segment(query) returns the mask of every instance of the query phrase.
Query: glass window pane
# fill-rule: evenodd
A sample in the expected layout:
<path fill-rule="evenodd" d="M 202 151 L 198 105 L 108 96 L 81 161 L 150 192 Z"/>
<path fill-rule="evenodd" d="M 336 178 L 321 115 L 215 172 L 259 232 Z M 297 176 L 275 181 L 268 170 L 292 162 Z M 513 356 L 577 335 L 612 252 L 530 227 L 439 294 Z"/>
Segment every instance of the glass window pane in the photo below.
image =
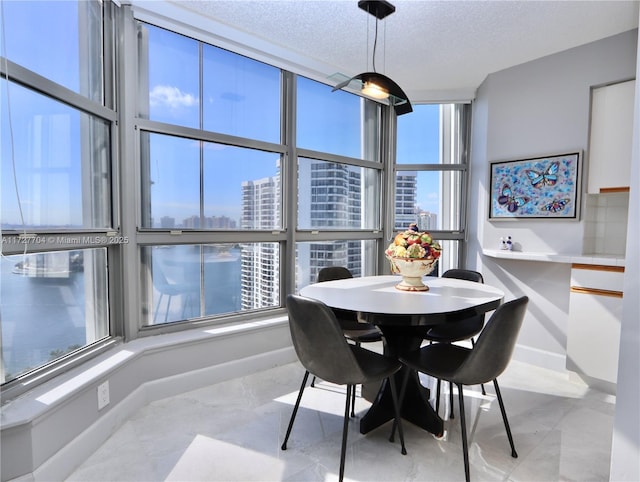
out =
<path fill-rule="evenodd" d="M 10 96 L 0 95 L 3 119 L 9 119 L 7 101 L 11 100 L 10 130 L 4 124 L 1 133 L 1 173 L 2 229 L 40 228 L 106 228 L 111 226 L 110 193 L 110 148 L 109 123 L 13 83 L 0 80 L 0 87 L 3 93 L 9 89 Z"/>
<path fill-rule="evenodd" d="M 200 143 L 193 140 L 157 134 L 151 134 L 143 132 L 141 136 L 141 149 L 143 164 L 143 226 L 169 229 L 174 228 L 200 228 Z"/>
<path fill-rule="evenodd" d="M 7 256 L 0 258 L 0 297 L 2 301 L 0 308 L 2 372 L 2 381 L 8 381 L 54 360 L 68 353 L 109 336 L 108 313 L 107 261 L 105 248 L 90 249 Z"/>
<path fill-rule="evenodd" d="M 274 230 L 282 227 L 282 217 L 280 175 L 281 155 L 275 153 L 218 144 L 201 142 L 183 138 L 157 134 L 143 133 L 141 150 L 146 161 L 144 165 L 143 199 L 147 199 L 143 206 L 143 226 L 164 229 L 180 228 L 185 229 L 215 229 L 219 230 L 256 229 Z M 203 159 L 202 172 L 200 161 L 201 155 Z"/>
<path fill-rule="evenodd" d="M 151 268 L 150 277 L 149 301 L 150 313 L 146 324 L 151 325 L 260 309 L 280 306 L 279 243 L 221 243 L 203 245 L 167 245 L 142 248 L 142 257 Z"/>
<path fill-rule="evenodd" d="M 395 215 L 394 230 L 405 230 L 412 223 L 417 223 L 420 230 L 460 230 L 461 171 L 397 171 L 396 176 Z"/>
<path fill-rule="evenodd" d="M 348 268 L 352 273 L 354 277 L 376 275 L 377 240 L 337 240 L 335 241 L 309 242 L 300 242 L 296 244 L 296 292 L 303 287 L 316 282 L 319 270 L 328 266 L 343 266 Z"/>
<path fill-rule="evenodd" d="M 298 162 L 298 229 L 379 229 L 380 221 L 380 174 L 378 170 L 312 159 L 300 158 Z"/>
<path fill-rule="evenodd" d="M 103 81 L 102 52 L 103 46 L 102 31 L 103 25 L 102 2 L 87 1 L 49 0 L 45 2 L 23 1 L 12 1 L 2 2 L 3 18 L 3 31 L 2 42 L 6 42 L 3 52 L 8 59 L 75 92 L 86 96 L 99 103 L 103 103 Z"/>
<path fill-rule="evenodd" d="M 378 150 L 370 142 L 376 138 L 378 117 L 375 115 L 378 111 L 374 102 L 344 91 L 338 91 L 332 92 L 330 86 L 299 76 L 297 82 L 297 146 L 304 148 L 361 159 L 378 160 Z"/>
<path fill-rule="evenodd" d="M 139 24 L 140 32 L 139 38 L 141 43 L 140 48 L 141 52 L 148 51 L 148 65 L 141 61 L 139 75 L 144 89 L 144 81 L 148 82 L 148 105 L 140 98 L 139 115 L 144 118 L 194 128 L 199 128 L 200 99 L 199 66 L 199 43 L 195 40 L 160 28 L 145 24 Z M 148 72 L 143 69 L 148 68 Z"/>
<path fill-rule="evenodd" d="M 460 268 L 460 256 L 459 250 L 461 241 L 457 240 L 438 240 L 442 248 L 441 256 L 438 261 L 438 270 L 434 270 L 434 276 L 441 276 L 446 271 L 450 269 Z"/>
<path fill-rule="evenodd" d="M 430 104 L 426 105 L 414 105 L 412 115 L 397 117 L 397 164 L 436 164 L 444 162 L 441 158 L 441 106 L 437 104 Z"/>
<path fill-rule="evenodd" d="M 207 143 L 204 149 L 204 212 L 206 228 L 221 229 L 270 230 L 282 228 L 282 204 L 280 175 L 281 155 L 276 153 L 223 145 Z"/>
<path fill-rule="evenodd" d="M 280 70 L 268 65 L 216 47 L 204 44 L 203 49 L 203 129 L 216 132 L 276 143 L 280 143 L 280 109 L 281 101 Z"/>

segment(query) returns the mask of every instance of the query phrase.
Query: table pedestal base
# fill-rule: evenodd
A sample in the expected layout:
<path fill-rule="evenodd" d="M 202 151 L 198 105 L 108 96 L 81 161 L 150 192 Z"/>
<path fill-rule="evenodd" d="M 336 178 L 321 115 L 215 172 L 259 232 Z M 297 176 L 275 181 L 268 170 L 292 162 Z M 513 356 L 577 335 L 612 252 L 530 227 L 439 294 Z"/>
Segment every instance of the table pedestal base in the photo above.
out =
<path fill-rule="evenodd" d="M 404 399 L 400 410 L 402 418 L 436 435 L 441 435 L 443 431 L 443 421 L 437 414 L 429 402 L 429 390 L 417 382 L 415 376 L 410 375 L 408 380 Z M 394 415 L 393 401 L 389 384 L 385 379 L 371 407 L 361 419 L 360 424 L 360 433 L 365 434 L 393 419 Z M 405 372 L 409 368 L 403 368 L 395 377 L 396 386 L 400 391 Z"/>

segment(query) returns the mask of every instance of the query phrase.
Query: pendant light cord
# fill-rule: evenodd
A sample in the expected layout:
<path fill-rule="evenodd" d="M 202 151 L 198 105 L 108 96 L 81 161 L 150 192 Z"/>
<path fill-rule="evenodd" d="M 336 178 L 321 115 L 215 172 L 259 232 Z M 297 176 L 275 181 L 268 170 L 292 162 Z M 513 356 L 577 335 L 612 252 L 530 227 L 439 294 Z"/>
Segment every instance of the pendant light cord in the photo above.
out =
<path fill-rule="evenodd" d="M 376 72 L 376 68 L 375 64 L 376 60 L 376 52 L 378 36 L 378 20 L 376 17 L 375 28 L 374 42 L 373 49 L 373 72 Z"/>

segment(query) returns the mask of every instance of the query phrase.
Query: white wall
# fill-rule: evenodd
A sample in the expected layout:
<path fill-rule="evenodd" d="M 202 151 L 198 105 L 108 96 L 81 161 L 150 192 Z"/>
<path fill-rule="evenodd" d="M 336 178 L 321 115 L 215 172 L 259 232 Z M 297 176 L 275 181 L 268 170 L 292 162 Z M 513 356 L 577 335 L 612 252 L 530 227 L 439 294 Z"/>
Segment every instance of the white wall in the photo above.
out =
<path fill-rule="evenodd" d="M 638 31 L 635 30 L 489 75 L 478 91 L 475 104 L 472 135 L 470 213 L 478 213 L 470 218 L 469 235 L 468 267 L 483 272 L 486 282 L 505 289 L 507 300 L 526 293 L 531 299 L 515 357 L 544 366 L 563 370 L 565 365 L 569 294 L 570 266 L 565 264 L 493 259 L 482 255 L 482 248 L 495 249 L 500 236 L 511 235 L 526 250 L 569 254 L 582 252 L 582 222 L 559 221 L 491 222 L 487 221 L 489 163 L 493 161 L 554 153 L 576 148 L 586 151 L 588 146 L 589 90 L 593 86 L 640 77 L 640 50 L 638 46 Z M 623 313 L 610 479 L 617 481 L 639 481 L 640 476 L 640 379 L 637 372 L 640 365 L 640 297 L 627 295 L 640 293 L 640 266 L 638 242 L 640 238 L 640 93 L 636 85 L 635 116 L 627 239 Z"/>
<path fill-rule="evenodd" d="M 636 73 L 637 29 L 491 74 L 480 87 L 474 107 L 471 160 L 471 180 L 468 267 L 483 272 L 486 282 L 505 289 L 507 300 L 526 293 L 530 298 L 529 310 L 521 334 L 516 358 L 563 371 L 565 365 L 569 296 L 570 264 L 494 259 L 482 255 L 482 248 L 496 249 L 500 237 L 511 235 L 524 251 L 582 254 L 583 221 L 549 220 L 487 221 L 489 162 L 565 152 L 573 149 L 588 150 L 590 90 L 593 86 L 634 78 Z M 583 172 L 587 173 L 588 163 L 583 161 Z"/>
<path fill-rule="evenodd" d="M 640 299 L 637 295 L 640 291 L 640 261 L 638 241 L 640 236 L 640 83 L 636 81 L 634 124 L 631 173 L 632 185 L 630 196 L 627 238 L 625 280 L 624 285 L 623 312 L 619 361 L 616 409 L 612 448 L 610 480 L 621 481 L 640 481 L 640 378 L 638 371 L 640 364 Z M 640 79 L 640 41 L 638 46 L 636 79 Z"/>

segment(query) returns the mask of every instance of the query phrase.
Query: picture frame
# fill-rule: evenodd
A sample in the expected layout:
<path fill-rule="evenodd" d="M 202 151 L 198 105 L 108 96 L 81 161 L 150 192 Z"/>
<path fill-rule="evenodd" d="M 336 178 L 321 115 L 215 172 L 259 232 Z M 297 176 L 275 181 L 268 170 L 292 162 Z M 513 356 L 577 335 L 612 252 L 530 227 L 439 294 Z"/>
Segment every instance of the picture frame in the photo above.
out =
<path fill-rule="evenodd" d="M 566 153 L 504 161 L 495 161 L 490 163 L 490 177 L 489 220 L 538 219 L 579 219 L 581 165 L 582 151 L 577 150 Z"/>

